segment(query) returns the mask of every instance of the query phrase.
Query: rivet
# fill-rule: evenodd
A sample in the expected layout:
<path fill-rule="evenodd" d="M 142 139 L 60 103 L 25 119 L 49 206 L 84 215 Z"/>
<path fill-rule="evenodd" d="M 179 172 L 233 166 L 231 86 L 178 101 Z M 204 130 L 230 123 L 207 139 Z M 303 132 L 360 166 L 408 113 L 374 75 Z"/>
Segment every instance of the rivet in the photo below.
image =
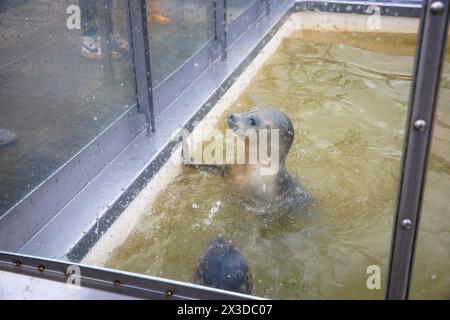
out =
<path fill-rule="evenodd" d="M 171 296 L 173 295 L 173 292 L 170 290 L 169 289 L 166 293 L 166 295 L 170 297 Z"/>
<path fill-rule="evenodd" d="M 16 267 L 20 267 L 22 264 L 22 262 L 20 260 L 16 260 L 15 262 L 14 260 L 14 264 Z"/>
<path fill-rule="evenodd" d="M 39 271 L 42 272 L 46 269 L 45 268 L 43 265 L 39 265 L 38 268 Z"/>
<path fill-rule="evenodd" d="M 414 122 L 414 128 L 419 131 L 424 131 L 426 129 L 427 125 L 426 121 L 422 119 L 419 119 Z"/>
<path fill-rule="evenodd" d="M 121 284 L 120 280 L 115 280 L 114 283 L 116 287 L 119 287 Z"/>
<path fill-rule="evenodd" d="M 443 3 L 444 2 L 438 1 L 434 1 L 430 6 L 430 10 L 432 14 L 440 14 L 444 11 L 445 7 Z"/>
<path fill-rule="evenodd" d="M 412 228 L 412 224 L 413 224 L 411 220 L 409 219 L 403 219 L 400 224 L 403 229 L 408 230 Z"/>

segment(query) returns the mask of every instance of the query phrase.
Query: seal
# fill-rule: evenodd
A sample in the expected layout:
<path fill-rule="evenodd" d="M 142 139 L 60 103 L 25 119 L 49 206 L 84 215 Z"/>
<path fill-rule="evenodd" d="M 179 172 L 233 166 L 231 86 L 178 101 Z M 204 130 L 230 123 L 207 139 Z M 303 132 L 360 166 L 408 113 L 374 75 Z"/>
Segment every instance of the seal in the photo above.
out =
<path fill-rule="evenodd" d="M 219 165 L 213 164 L 197 164 L 191 165 L 197 168 L 202 168 L 219 172 L 223 175 L 230 177 L 236 189 L 250 200 L 248 207 L 257 211 L 265 213 L 282 212 L 286 209 L 299 208 L 305 207 L 309 202 L 309 196 L 299 183 L 297 178 L 290 175 L 286 168 L 286 160 L 294 139 L 294 129 L 292 123 L 286 114 L 271 107 L 254 109 L 246 113 L 231 113 L 227 119 L 228 127 L 236 133 L 238 137 L 245 141 L 247 154 L 244 164 Z M 259 161 L 255 163 L 248 162 L 249 138 L 248 132 L 255 132 L 259 134 L 263 128 L 267 134 L 267 150 L 272 150 L 271 161 L 277 164 L 274 170 L 264 173 L 265 166 Z M 261 140 L 259 140 L 257 154 L 260 155 Z M 277 146 L 271 144 L 275 142 Z"/>
<path fill-rule="evenodd" d="M 253 287 L 253 280 L 249 265 L 237 249 L 222 237 L 219 236 L 210 241 L 201 258 L 195 274 L 194 281 L 195 283 L 206 286 L 245 294 L 251 294 Z"/>

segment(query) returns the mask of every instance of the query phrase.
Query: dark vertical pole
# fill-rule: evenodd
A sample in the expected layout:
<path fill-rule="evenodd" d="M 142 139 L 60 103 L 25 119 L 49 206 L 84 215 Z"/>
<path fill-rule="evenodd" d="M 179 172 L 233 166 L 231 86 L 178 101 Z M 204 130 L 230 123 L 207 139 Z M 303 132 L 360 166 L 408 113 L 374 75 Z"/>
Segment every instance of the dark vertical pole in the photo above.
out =
<path fill-rule="evenodd" d="M 387 299 L 407 299 L 413 264 L 414 249 L 417 236 L 424 183 L 436 104 L 437 100 L 440 76 L 446 45 L 447 31 L 450 0 L 425 0 L 419 34 L 419 38 L 414 70 L 414 79 L 411 90 L 410 111 L 407 125 L 405 147 L 403 157 L 402 170 L 396 220 L 394 226 L 394 232 L 387 292 Z"/>
<path fill-rule="evenodd" d="M 264 0 L 265 4 L 266 16 L 269 16 L 271 12 L 271 0 Z"/>
<path fill-rule="evenodd" d="M 104 0 L 99 2 L 100 6 L 99 7 L 97 3 L 97 8 L 100 33 L 100 41 L 102 52 L 103 66 L 104 80 L 105 84 L 110 84 L 114 82 L 114 74 L 112 60 L 112 43 L 111 38 L 113 25 L 112 18 L 112 0 Z"/>
<path fill-rule="evenodd" d="M 139 110 L 145 114 L 147 126 L 147 132 L 149 135 L 151 131 L 155 131 L 155 124 L 153 98 L 151 72 L 150 57 L 148 31 L 146 0 L 127 0 L 127 7 L 128 15 L 131 27 L 131 46 L 136 84 L 137 101 Z"/>
<path fill-rule="evenodd" d="M 221 54 L 222 60 L 225 60 L 227 56 L 227 35 L 226 31 L 227 21 L 226 0 L 215 0 L 215 12 L 216 40 L 220 43 L 221 49 Z"/>

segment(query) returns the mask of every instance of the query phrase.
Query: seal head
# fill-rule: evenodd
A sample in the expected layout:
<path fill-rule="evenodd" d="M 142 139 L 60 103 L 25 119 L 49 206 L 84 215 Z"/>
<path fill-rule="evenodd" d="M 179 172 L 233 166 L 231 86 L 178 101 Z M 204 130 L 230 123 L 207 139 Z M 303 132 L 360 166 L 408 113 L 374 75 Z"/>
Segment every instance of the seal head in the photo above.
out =
<path fill-rule="evenodd" d="M 270 142 L 270 135 L 273 129 L 278 130 L 280 142 L 279 145 L 279 154 L 278 156 L 284 167 L 285 160 L 294 140 L 294 129 L 292 123 L 286 114 L 275 109 L 267 107 L 268 108 L 258 108 L 246 113 L 232 113 L 229 115 L 227 120 L 229 128 L 234 130 L 238 135 L 242 137 L 250 130 L 254 130 L 258 132 L 261 129 L 266 129 Z"/>
<path fill-rule="evenodd" d="M 303 207 L 307 204 L 308 196 L 300 185 L 295 177 L 290 176 L 286 169 L 285 162 L 294 140 L 294 129 L 292 123 L 286 114 L 273 108 L 258 108 L 246 113 L 231 113 L 227 120 L 229 128 L 234 130 L 239 137 L 245 140 L 247 149 L 252 149 L 248 146 L 249 140 L 247 132 L 252 131 L 260 132 L 264 128 L 268 136 L 266 140 L 268 144 L 267 150 L 271 155 L 271 161 L 276 160 L 277 165 L 274 171 L 269 174 L 262 174 L 261 167 L 261 163 L 253 164 L 247 162 L 242 165 L 234 165 L 230 166 L 229 173 L 234 183 L 244 194 L 249 195 L 253 203 L 248 207 L 265 213 L 280 212 L 280 209 L 297 207 Z M 260 154 L 261 145 L 259 140 L 257 153 Z M 278 144 L 276 148 L 273 145 L 274 142 Z M 248 155 L 246 155 L 246 162 L 248 159 Z M 276 136 L 273 130 L 276 130 Z"/>
<path fill-rule="evenodd" d="M 210 241 L 200 261 L 196 271 L 195 282 L 205 286 L 246 294 L 251 294 L 253 287 L 253 281 L 249 266 L 244 258 L 237 249 L 222 237 L 219 236 Z"/>

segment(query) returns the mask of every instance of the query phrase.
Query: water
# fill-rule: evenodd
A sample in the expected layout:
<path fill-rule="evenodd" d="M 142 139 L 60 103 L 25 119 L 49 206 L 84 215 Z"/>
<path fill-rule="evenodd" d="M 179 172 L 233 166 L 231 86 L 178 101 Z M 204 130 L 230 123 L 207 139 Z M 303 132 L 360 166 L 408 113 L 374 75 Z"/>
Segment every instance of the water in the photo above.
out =
<path fill-rule="evenodd" d="M 114 250 L 106 266 L 124 270 L 191 282 L 197 262 L 210 239 L 220 234 L 232 241 L 249 263 L 253 274 L 255 295 L 271 298 L 296 299 L 358 298 L 383 299 L 384 293 L 397 189 L 405 120 L 415 47 L 415 35 L 323 33 L 303 30 L 284 40 L 278 51 L 266 62 L 250 85 L 233 105 L 229 111 L 247 111 L 256 106 L 272 105 L 287 113 L 294 124 L 296 137 L 287 162 L 288 171 L 299 178 L 303 186 L 315 198 L 314 205 L 301 212 L 293 212 L 273 221 L 246 210 L 242 205 L 242 199 L 226 178 L 187 168 L 160 194 L 125 242 Z M 366 268 L 372 264 L 381 267 L 382 290 L 368 290 Z M 436 297 L 442 297 L 450 289 L 448 274 L 440 291 L 435 291 Z M 447 236 L 441 245 L 446 254 L 449 243 Z M 219 129 L 225 129 L 225 115 L 219 122 Z M 444 161 L 441 165 L 450 173 L 450 162 Z M 436 223 L 448 225 L 448 219 Z M 448 267 L 449 263 L 441 263 L 441 268 Z M 450 261 L 448 254 L 440 258 Z M 426 254 L 417 259 L 428 259 Z M 448 270 L 441 270 L 445 276 Z"/>

